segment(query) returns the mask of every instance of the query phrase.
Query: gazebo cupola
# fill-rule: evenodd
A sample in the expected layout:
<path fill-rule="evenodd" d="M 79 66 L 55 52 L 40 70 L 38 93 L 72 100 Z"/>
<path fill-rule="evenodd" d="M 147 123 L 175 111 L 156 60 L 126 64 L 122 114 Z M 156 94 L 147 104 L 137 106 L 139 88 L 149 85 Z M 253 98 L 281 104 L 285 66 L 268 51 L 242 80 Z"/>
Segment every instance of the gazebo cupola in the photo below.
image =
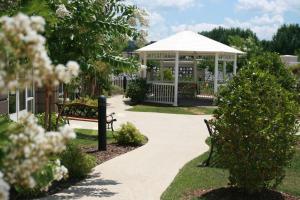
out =
<path fill-rule="evenodd" d="M 147 101 L 152 102 L 171 104 L 178 106 L 178 99 L 187 97 L 188 96 L 195 98 L 201 96 L 211 97 L 218 92 L 218 87 L 226 82 L 231 77 L 236 74 L 237 66 L 237 58 L 238 54 L 243 54 L 243 52 L 216 41 L 191 31 L 183 31 L 137 50 L 141 63 L 147 67 L 147 81 L 151 86 Z M 231 68 L 231 73 L 227 67 L 228 64 Z M 220 63 L 224 64 L 222 66 L 222 70 L 220 70 Z"/>

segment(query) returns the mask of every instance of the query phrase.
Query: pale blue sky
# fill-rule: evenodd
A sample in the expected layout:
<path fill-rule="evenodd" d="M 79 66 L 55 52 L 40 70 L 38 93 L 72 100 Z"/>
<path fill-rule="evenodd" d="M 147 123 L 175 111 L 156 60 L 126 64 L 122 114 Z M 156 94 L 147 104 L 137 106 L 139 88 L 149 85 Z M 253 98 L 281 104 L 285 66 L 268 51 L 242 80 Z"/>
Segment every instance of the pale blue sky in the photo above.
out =
<path fill-rule="evenodd" d="M 211 29 L 218 26 L 229 27 L 234 27 L 249 28 L 255 32 L 260 39 L 271 39 L 276 30 L 284 23 L 300 23 L 300 0 L 127 0 L 127 1 L 147 10 L 150 14 L 149 18 L 151 23 L 149 30 L 149 40 L 156 40 L 161 39 L 176 32 L 183 30 L 202 31 Z"/>

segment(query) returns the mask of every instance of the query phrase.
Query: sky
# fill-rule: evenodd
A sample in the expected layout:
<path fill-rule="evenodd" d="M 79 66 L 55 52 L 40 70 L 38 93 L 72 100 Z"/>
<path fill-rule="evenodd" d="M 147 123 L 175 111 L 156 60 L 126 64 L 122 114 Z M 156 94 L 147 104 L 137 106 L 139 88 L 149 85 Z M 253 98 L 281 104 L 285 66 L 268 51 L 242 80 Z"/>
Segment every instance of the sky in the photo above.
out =
<path fill-rule="evenodd" d="M 233 27 L 249 28 L 256 33 L 259 38 L 262 39 L 270 40 L 280 26 L 285 23 L 289 24 L 294 23 L 300 24 L 300 0 L 126 0 L 128 2 L 146 10 L 149 14 L 150 26 L 148 30 L 149 35 L 148 38 L 151 41 L 156 41 L 183 30 L 191 30 L 196 32 L 207 31 L 211 30 L 216 27 L 220 26 L 228 28 Z"/>

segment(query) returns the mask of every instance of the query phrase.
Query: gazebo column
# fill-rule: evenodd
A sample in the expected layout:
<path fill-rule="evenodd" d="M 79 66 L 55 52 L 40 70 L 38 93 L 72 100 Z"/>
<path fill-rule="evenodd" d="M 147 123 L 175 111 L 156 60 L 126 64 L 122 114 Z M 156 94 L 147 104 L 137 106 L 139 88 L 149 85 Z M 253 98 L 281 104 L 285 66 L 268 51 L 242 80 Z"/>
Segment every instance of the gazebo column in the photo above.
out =
<path fill-rule="evenodd" d="M 160 64 L 160 81 L 163 82 L 164 76 L 164 71 L 163 62 L 161 59 Z"/>
<path fill-rule="evenodd" d="M 214 94 L 217 94 L 218 90 L 218 74 L 219 70 L 218 69 L 219 55 L 217 54 L 215 54 L 215 66 L 214 81 Z"/>
<path fill-rule="evenodd" d="M 227 65 L 227 62 L 225 61 L 223 61 L 223 76 L 224 82 L 226 79 Z"/>
<path fill-rule="evenodd" d="M 233 70 L 233 74 L 236 75 L 237 71 L 237 54 L 235 54 L 234 57 L 234 61 Z"/>
<path fill-rule="evenodd" d="M 194 77 L 194 82 L 197 83 L 197 76 L 198 78 L 197 73 L 197 66 L 196 55 L 194 55 L 193 65 Z"/>
<path fill-rule="evenodd" d="M 147 54 L 146 51 L 143 55 L 143 65 L 147 67 Z M 148 74 L 146 71 L 146 77 L 145 77 L 148 82 Z M 147 71 L 147 68 L 146 69 Z"/>
<path fill-rule="evenodd" d="M 175 78 L 174 93 L 174 104 L 172 105 L 177 106 L 178 106 L 178 89 L 179 73 L 179 52 L 176 52 L 175 61 Z"/>
<path fill-rule="evenodd" d="M 147 66 L 147 53 L 144 53 L 143 58 L 143 65 Z"/>

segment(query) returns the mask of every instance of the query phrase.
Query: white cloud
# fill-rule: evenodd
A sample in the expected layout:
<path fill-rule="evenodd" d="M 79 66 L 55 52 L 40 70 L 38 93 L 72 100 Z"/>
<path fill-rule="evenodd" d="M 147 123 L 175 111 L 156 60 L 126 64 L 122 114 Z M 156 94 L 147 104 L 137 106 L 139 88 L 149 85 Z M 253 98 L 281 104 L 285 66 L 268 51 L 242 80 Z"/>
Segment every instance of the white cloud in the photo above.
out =
<path fill-rule="evenodd" d="M 197 24 L 181 24 L 177 26 L 171 26 L 172 33 L 173 32 L 178 32 L 186 30 L 195 31 L 193 32 L 209 31 L 220 26 L 225 27 L 227 27 L 223 24 L 217 24 L 203 23 L 199 23 Z"/>
<path fill-rule="evenodd" d="M 228 23 L 226 24 L 232 25 L 239 26 L 243 28 L 249 28 L 257 34 L 259 38 L 267 39 L 271 39 L 272 36 L 277 30 L 284 22 L 284 17 L 283 17 L 286 12 L 300 12 L 300 0 L 261 0 L 257 1 L 253 0 L 238 0 L 236 7 L 238 11 L 249 11 L 254 12 L 261 14 L 260 16 L 256 16 L 248 21 L 242 21 L 230 19 L 228 18 L 224 20 Z"/>
<path fill-rule="evenodd" d="M 165 13 L 164 9 L 176 9 L 188 11 L 187 8 L 194 6 L 202 6 L 203 0 L 127 0 L 128 3 L 134 4 L 142 8 L 146 8 L 149 13 L 150 23 L 149 36 L 149 40 L 158 40 L 176 32 L 187 30 L 191 30 L 195 32 L 208 31 L 220 26 L 227 28 L 230 27 L 235 27 L 248 28 L 255 32 L 260 39 L 271 39 L 278 29 L 284 22 L 284 14 L 288 12 L 300 12 L 300 0 L 238 0 L 235 7 L 238 12 L 245 12 L 249 11 L 253 17 L 246 20 L 242 20 L 229 18 L 225 18 L 223 23 L 199 23 L 192 21 L 178 25 L 168 24 L 168 20 L 163 17 Z M 226 1 L 224 0 L 209 0 L 215 3 Z"/>
<path fill-rule="evenodd" d="M 168 27 L 165 22 L 167 21 L 165 19 L 160 13 L 156 12 L 147 12 L 149 13 L 150 25 L 149 35 L 148 39 L 151 41 L 163 38 L 167 36 L 169 32 Z"/>
<path fill-rule="evenodd" d="M 151 26 L 164 23 L 165 21 L 164 17 L 160 14 L 156 12 L 148 12 L 150 21 L 150 24 Z"/>
<path fill-rule="evenodd" d="M 285 20 L 281 17 L 283 16 L 278 15 L 271 17 L 268 15 L 263 15 L 261 16 L 256 16 L 253 18 L 247 21 L 242 21 L 229 18 L 225 18 L 225 24 L 230 27 L 238 27 L 246 29 L 248 28 L 255 32 L 260 39 L 267 39 L 267 40 L 271 39 L 274 34 L 275 34 L 277 30 Z"/>
<path fill-rule="evenodd" d="M 300 7 L 300 1 L 298 0 L 261 0 L 257 1 L 253 0 L 238 0 L 238 2 L 236 8 L 239 10 L 243 10 L 256 11 L 266 13 L 281 14 L 289 10 L 298 10 L 296 9 Z"/>
<path fill-rule="evenodd" d="M 251 20 L 244 21 L 236 20 L 238 19 L 225 18 L 224 23 L 217 24 L 209 23 L 202 23 L 186 24 L 182 24 L 175 26 L 171 26 L 171 30 L 173 33 L 182 31 L 186 30 L 190 30 L 195 32 L 208 31 L 221 26 L 222 27 L 226 28 L 235 27 L 239 27 L 245 29 L 250 29 L 257 34 L 257 36 L 261 39 L 271 39 L 278 29 L 284 21 L 283 16 L 279 15 L 272 16 L 265 14 L 261 16 L 256 16 L 250 19 Z"/>
<path fill-rule="evenodd" d="M 140 5 L 144 7 L 150 8 L 165 7 L 173 7 L 181 9 L 185 9 L 192 6 L 199 5 L 200 5 L 199 0 L 127 0 L 127 2 L 131 4 Z"/>
<path fill-rule="evenodd" d="M 257 25 L 262 25 L 279 24 L 283 24 L 284 22 L 284 20 L 283 16 L 279 15 L 275 15 L 271 17 L 269 15 L 265 14 L 261 16 L 256 16 L 250 20 L 250 23 Z"/>

